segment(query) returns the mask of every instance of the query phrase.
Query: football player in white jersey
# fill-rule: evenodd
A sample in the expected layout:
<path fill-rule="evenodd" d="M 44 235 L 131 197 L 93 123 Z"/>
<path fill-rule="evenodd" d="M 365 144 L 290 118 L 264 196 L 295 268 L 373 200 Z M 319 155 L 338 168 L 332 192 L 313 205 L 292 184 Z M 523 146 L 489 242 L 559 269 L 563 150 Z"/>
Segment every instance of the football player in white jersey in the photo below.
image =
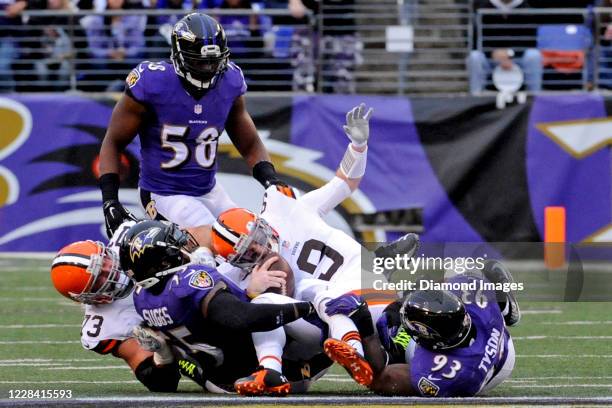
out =
<path fill-rule="evenodd" d="M 203 375 L 208 368 L 201 367 L 199 362 L 183 352 L 174 353 L 162 336 L 147 327 L 136 311 L 132 296 L 133 282 L 120 268 L 119 247 L 127 231 L 140 221 L 129 221 L 122 224 L 115 232 L 108 245 L 92 241 L 79 241 L 68 245 L 60 250 L 53 261 L 51 271 L 52 282 L 59 293 L 68 298 L 83 304 L 85 317 L 81 333 L 81 342 L 84 348 L 104 355 L 109 354 L 124 360 L 143 384 L 151 391 L 164 392 L 176 392 L 181 373 L 190 378 L 210 392 L 218 393 L 226 391 L 208 381 Z M 318 353 L 315 345 L 320 337 L 319 331 L 301 329 L 294 338 L 299 343 L 287 348 L 286 354 L 292 361 L 299 360 L 314 362 L 317 368 L 313 367 L 311 373 L 304 374 L 303 380 L 297 381 L 300 371 L 295 362 L 290 365 L 292 369 L 292 386 L 297 390 L 306 391 L 310 384 L 326 372 L 325 358 L 312 358 Z M 188 252 L 192 263 L 216 266 L 210 250 L 198 246 L 196 237 L 206 236 L 209 232 L 197 228 L 188 230 L 189 242 L 180 249 Z M 269 276 L 266 268 L 259 268 L 259 273 L 255 273 L 248 289 L 251 293 L 261 293 L 272 284 L 281 285 Z"/>
<path fill-rule="evenodd" d="M 155 353 L 143 349 L 133 334 L 133 330 L 141 324 L 142 319 L 135 310 L 132 298 L 133 281 L 121 271 L 118 253 L 118 245 L 123 235 L 135 222 L 131 221 L 123 224 L 116 230 L 108 245 L 92 241 L 80 241 L 69 244 L 60 250 L 53 261 L 51 269 L 51 279 L 58 292 L 69 299 L 84 304 L 85 316 L 81 332 L 81 342 L 84 348 L 104 355 L 110 354 L 125 361 L 137 377 L 150 391 L 161 392 L 171 392 L 176 390 L 180 376 L 178 367 L 172 355 L 165 349 Z"/>
<path fill-rule="evenodd" d="M 262 210 L 259 216 L 240 208 L 229 210 L 221 214 L 213 226 L 212 239 L 215 252 L 237 268 L 248 272 L 272 252 L 280 254 L 289 264 L 294 273 L 295 283 L 294 298 L 313 302 L 322 320 L 329 325 L 330 333 L 324 347 L 342 350 L 332 354 L 345 356 L 338 363 L 345 367 L 358 383 L 368 386 L 372 379 L 372 370 L 363 357 L 363 349 L 360 336 L 353 322 L 344 315 L 329 316 L 325 311 L 327 302 L 347 292 L 363 288 L 361 262 L 362 246 L 347 234 L 330 226 L 321 218 L 349 196 L 357 187 L 365 172 L 371 108 L 367 112 L 362 104 L 347 113 L 345 131 L 351 141 L 334 178 L 325 185 L 296 199 L 283 194 L 271 187 L 266 190 Z M 253 337 L 263 370 L 280 370 L 280 358 L 285 339 L 283 330 L 276 330 L 264 334 L 255 333 Z M 235 282 L 248 278 L 238 269 L 226 272 L 234 275 Z M 415 236 L 410 236 L 408 248 L 415 252 L 418 244 Z M 256 373 L 242 380 L 245 384 L 263 377 Z M 270 303 L 269 295 L 263 294 L 261 299 Z M 262 388 L 254 386 L 242 386 L 246 390 Z"/>

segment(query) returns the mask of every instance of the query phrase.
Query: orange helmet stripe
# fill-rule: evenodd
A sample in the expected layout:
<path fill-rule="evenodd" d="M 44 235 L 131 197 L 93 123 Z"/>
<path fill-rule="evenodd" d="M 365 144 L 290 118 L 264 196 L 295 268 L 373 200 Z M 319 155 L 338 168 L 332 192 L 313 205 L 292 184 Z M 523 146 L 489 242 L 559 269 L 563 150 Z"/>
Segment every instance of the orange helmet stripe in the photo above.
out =
<path fill-rule="evenodd" d="M 232 245 L 237 244 L 240 238 L 240 234 L 237 233 L 230 228 L 216 220 L 213 225 L 213 230 L 218 234 L 220 238 Z"/>

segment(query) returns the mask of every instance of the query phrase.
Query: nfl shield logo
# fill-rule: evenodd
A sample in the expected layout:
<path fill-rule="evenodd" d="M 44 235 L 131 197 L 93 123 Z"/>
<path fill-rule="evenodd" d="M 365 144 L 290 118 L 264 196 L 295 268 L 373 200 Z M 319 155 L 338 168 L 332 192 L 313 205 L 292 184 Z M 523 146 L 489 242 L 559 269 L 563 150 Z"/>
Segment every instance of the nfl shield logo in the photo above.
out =
<path fill-rule="evenodd" d="M 201 104 L 197 104 L 194 106 L 194 110 L 195 114 L 201 114 L 202 112 L 202 106 Z"/>

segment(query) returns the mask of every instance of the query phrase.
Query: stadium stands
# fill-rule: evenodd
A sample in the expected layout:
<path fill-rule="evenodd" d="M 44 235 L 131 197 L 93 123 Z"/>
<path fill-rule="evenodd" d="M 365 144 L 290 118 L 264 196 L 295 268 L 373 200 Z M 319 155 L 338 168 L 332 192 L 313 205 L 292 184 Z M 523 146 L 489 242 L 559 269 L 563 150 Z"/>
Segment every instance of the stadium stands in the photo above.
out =
<path fill-rule="evenodd" d="M 167 58 L 169 51 L 167 40 L 171 25 L 177 17 L 193 9 L 205 11 L 217 17 L 229 32 L 234 61 L 243 67 L 251 90 L 258 91 L 413 94 L 441 94 L 464 93 L 469 91 L 466 57 L 478 54 L 478 65 L 495 63 L 492 52 L 497 49 L 510 49 L 516 53 L 515 61 L 523 67 L 527 91 L 566 89 L 608 89 L 612 87 L 612 71 L 610 15 L 609 1 L 564 2 L 569 8 L 542 8 L 537 1 L 511 2 L 483 0 L 392 0 L 292 1 L 289 8 L 285 2 L 263 1 L 174 0 L 150 2 L 146 0 L 116 0 L 107 5 L 105 0 L 80 0 L 77 7 L 64 0 L 30 1 L 28 7 L 16 18 L 12 8 L 1 21 L 0 91 L 60 91 L 67 90 L 100 91 L 121 89 L 120 81 L 132 66 L 143 59 Z M 538 53 L 538 33 L 554 25 L 575 25 L 582 35 L 587 32 L 592 38 L 578 51 L 584 58 L 579 75 L 562 73 Z M 484 71 L 482 90 L 495 91 L 488 70 Z M 501 9 L 494 4 L 519 3 L 521 8 Z M 532 86 L 530 72 L 544 80 Z M 529 59 L 537 69 L 526 69 L 524 59 Z"/>

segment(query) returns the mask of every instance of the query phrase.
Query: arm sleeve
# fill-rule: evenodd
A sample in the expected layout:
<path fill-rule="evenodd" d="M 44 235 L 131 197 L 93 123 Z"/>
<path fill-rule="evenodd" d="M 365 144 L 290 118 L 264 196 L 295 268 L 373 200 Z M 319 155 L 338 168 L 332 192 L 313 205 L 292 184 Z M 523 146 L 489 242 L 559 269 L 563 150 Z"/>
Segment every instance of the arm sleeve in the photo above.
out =
<path fill-rule="evenodd" d="M 339 204 L 351 195 L 351 191 L 350 188 L 346 182 L 338 177 L 334 177 L 333 179 L 318 189 L 311 191 L 299 198 L 299 200 L 303 202 L 308 206 L 317 210 L 317 211 L 320 216 L 324 216 L 335 208 Z"/>
<path fill-rule="evenodd" d="M 255 304 L 242 301 L 232 294 L 226 291 L 220 291 L 209 301 L 205 317 L 209 319 L 213 322 L 233 330 L 246 330 L 250 332 L 254 332 L 269 331 L 301 318 L 308 316 L 311 312 L 311 305 L 307 302 L 303 302 L 284 304 Z"/>
<path fill-rule="evenodd" d="M 160 366 L 156 366 L 153 360 L 153 357 L 149 357 L 140 363 L 135 370 L 135 375 L 140 382 L 144 385 L 152 392 L 176 392 L 180 378 L 178 366 L 176 363 L 170 365 Z"/>

